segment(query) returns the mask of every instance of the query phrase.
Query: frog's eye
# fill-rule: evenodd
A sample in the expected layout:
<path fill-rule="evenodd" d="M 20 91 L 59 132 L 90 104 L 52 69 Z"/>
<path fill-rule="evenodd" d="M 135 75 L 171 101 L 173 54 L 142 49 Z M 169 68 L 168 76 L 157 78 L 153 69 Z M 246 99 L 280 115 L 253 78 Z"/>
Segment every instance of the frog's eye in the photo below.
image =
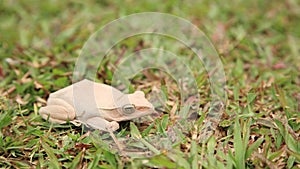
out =
<path fill-rule="evenodd" d="M 135 106 L 131 104 L 127 104 L 123 106 L 122 109 L 123 113 L 127 114 L 131 114 L 135 112 Z"/>

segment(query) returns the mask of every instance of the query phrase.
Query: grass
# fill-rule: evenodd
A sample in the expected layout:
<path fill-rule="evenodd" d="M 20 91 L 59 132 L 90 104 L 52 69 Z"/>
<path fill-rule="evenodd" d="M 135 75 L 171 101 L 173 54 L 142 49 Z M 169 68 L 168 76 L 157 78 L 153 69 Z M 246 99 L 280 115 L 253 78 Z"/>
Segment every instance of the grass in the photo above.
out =
<path fill-rule="evenodd" d="M 236 0 L 226 3 L 222 1 L 208 1 L 188 3 L 188 1 L 168 1 L 163 3 L 159 1 L 89 1 L 83 2 L 75 0 L 69 1 L 45 1 L 37 3 L 33 0 L 1 0 L 0 5 L 0 94 L 0 168 L 7 168 L 151 168 L 286 168 L 300 168 L 300 56 L 300 3 L 294 0 L 272 2 L 259 0 L 243 2 Z M 68 124 L 64 125 L 52 124 L 42 119 L 38 114 L 38 109 L 44 105 L 49 94 L 70 84 L 75 62 L 84 43 L 92 33 L 105 24 L 119 17 L 138 12 L 155 11 L 173 14 L 189 20 L 203 30 L 215 46 L 223 63 L 227 80 L 226 90 L 228 97 L 226 108 L 219 124 L 212 137 L 205 143 L 200 143 L 197 139 L 203 118 L 199 118 L 197 125 L 183 137 L 183 141 L 173 147 L 172 151 L 162 151 L 160 155 L 149 158 L 135 159 L 121 157 L 110 151 L 105 143 L 93 137 L 86 137 L 83 128 Z M 153 69 L 135 76 L 132 80 L 132 90 L 141 89 L 148 93 L 152 90 L 151 86 L 161 87 L 168 99 L 166 113 L 155 120 L 149 128 L 143 124 L 125 123 L 118 135 L 127 135 L 146 144 L 152 141 L 148 138 L 153 134 L 166 135 L 167 129 L 174 124 L 175 117 L 171 114 L 177 111 L 178 89 L 174 80 L 164 73 Z M 129 54 L 138 49 L 154 46 L 160 46 L 172 50 L 173 40 L 153 41 L 147 37 L 133 37 L 116 46 L 109 55 L 111 59 L 104 62 L 105 68 L 100 68 L 97 75 L 99 81 L 110 84 L 114 68 L 114 60 L 124 53 Z M 209 103 L 209 86 L 207 76 L 201 74 L 196 81 L 201 88 L 201 110 L 206 114 L 205 105 Z M 151 143 L 148 148 L 156 150 Z M 181 53 L 190 54 L 186 50 Z"/>

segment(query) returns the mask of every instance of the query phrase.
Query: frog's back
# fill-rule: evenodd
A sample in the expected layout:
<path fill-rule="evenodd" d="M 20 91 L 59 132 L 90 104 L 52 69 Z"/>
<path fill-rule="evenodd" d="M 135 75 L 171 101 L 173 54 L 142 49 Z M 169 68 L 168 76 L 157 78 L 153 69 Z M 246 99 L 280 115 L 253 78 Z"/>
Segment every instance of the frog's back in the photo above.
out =
<path fill-rule="evenodd" d="M 78 102 L 93 102 L 98 106 L 96 107 L 110 108 L 114 106 L 114 102 L 119 98 L 123 96 L 123 93 L 116 89 L 110 86 L 104 84 L 98 83 L 85 79 L 81 81 L 80 81 L 69 86 L 59 90 L 51 94 L 50 97 L 60 98 L 64 100 L 73 105 L 74 105 L 74 99 L 76 103 L 77 104 L 81 104 Z"/>
<path fill-rule="evenodd" d="M 49 97 L 50 98 L 59 98 L 67 101 L 67 99 L 68 101 L 71 95 L 72 97 L 73 93 L 73 85 L 69 85 L 71 86 L 68 86 L 59 90 L 55 92 L 50 94 Z"/>

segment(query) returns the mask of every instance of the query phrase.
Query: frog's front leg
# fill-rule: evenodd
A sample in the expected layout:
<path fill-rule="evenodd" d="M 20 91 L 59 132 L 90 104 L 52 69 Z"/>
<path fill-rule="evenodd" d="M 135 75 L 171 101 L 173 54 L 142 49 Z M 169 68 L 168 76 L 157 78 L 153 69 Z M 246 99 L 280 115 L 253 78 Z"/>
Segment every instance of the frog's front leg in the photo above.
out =
<path fill-rule="evenodd" d="M 116 130 L 119 129 L 119 125 L 116 121 L 112 121 L 110 122 L 100 117 L 94 117 L 87 119 L 85 123 L 87 123 L 85 124 L 92 128 L 101 130 L 111 132 Z"/>
<path fill-rule="evenodd" d="M 39 112 L 43 118 L 47 120 L 49 117 L 49 121 L 54 123 L 58 123 L 60 124 L 68 122 L 66 121 L 71 121 L 75 119 L 76 115 L 74 108 L 70 104 L 63 100 L 58 98 L 49 98 L 47 102 L 47 106 L 43 107 L 39 110 Z"/>

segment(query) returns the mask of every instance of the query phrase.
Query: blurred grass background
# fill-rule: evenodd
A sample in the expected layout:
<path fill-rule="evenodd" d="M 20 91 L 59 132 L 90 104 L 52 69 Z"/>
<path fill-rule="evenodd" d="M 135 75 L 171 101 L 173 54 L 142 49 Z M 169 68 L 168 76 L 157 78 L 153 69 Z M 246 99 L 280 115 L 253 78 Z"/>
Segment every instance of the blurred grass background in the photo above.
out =
<path fill-rule="evenodd" d="M 68 1 L 50 0 L 45 1 L 27 0 L 0 0 L 0 90 L 1 96 L 0 115 L 0 167 L 7 168 L 46 168 L 50 166 L 54 167 L 75 168 L 120 168 L 124 167 L 137 168 L 141 166 L 175 168 L 196 168 L 200 166 L 204 168 L 241 168 L 300 168 L 300 145 L 299 141 L 300 115 L 300 5 L 299 1 L 291 0 L 282 1 L 278 0 L 270 1 L 257 0 L 251 1 L 181 1 L 177 0 L 165 1 L 138 1 L 128 0 L 122 1 L 90 0 L 86 1 L 72 0 Z M 70 77 L 73 70 L 74 64 L 82 46 L 92 33 L 114 19 L 138 12 L 147 11 L 168 13 L 187 19 L 200 28 L 214 44 L 223 62 L 227 79 L 227 87 L 228 99 L 227 108 L 216 135 L 210 142 L 204 145 L 195 145 L 191 140 L 186 142 L 187 148 L 172 156 L 165 154 L 150 159 L 138 160 L 123 159 L 94 145 L 91 140 L 81 138 L 82 134 L 79 129 L 62 128 L 56 129 L 40 118 L 37 113 L 38 108 L 43 104 L 49 93 L 71 84 Z M 128 47 L 136 48 L 137 43 L 133 43 Z M 240 126 L 241 130 L 234 129 Z M 107 76 L 104 71 L 103 78 Z"/>

